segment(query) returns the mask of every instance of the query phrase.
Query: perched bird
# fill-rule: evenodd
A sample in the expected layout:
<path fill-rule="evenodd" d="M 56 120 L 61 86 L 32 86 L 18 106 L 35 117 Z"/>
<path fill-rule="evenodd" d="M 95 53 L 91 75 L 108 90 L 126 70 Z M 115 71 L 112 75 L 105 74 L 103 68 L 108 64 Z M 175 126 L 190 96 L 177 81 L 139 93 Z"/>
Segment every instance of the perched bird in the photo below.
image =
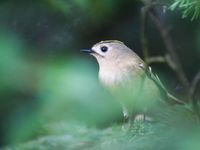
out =
<path fill-rule="evenodd" d="M 123 43 L 119 41 L 115 40 L 108 40 L 106 41 L 102 41 L 96 44 L 89 49 L 84 49 L 80 51 L 82 51 L 93 55 L 96 59 L 99 65 L 99 77 L 100 81 L 104 87 L 108 89 L 112 94 L 120 103 L 122 105 L 124 117 L 126 118 L 135 117 L 139 114 L 148 114 L 149 116 L 157 114 L 166 104 L 166 98 L 172 97 L 166 90 L 162 84 L 157 76 L 152 73 L 150 68 L 146 66 L 144 62 L 134 51 L 129 48 Z M 179 101 L 174 98 L 176 102 Z"/>

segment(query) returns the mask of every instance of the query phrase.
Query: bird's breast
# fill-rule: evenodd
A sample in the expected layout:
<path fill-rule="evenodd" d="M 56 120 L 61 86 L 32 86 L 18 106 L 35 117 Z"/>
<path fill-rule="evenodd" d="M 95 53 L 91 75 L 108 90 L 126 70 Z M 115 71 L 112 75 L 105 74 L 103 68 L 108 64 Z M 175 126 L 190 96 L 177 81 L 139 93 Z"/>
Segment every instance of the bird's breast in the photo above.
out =
<path fill-rule="evenodd" d="M 109 87 L 114 87 L 118 86 L 122 84 L 128 80 L 129 80 L 130 76 L 130 74 L 126 71 L 122 69 L 106 68 L 101 68 L 99 71 L 99 77 L 100 81 L 104 86 Z"/>

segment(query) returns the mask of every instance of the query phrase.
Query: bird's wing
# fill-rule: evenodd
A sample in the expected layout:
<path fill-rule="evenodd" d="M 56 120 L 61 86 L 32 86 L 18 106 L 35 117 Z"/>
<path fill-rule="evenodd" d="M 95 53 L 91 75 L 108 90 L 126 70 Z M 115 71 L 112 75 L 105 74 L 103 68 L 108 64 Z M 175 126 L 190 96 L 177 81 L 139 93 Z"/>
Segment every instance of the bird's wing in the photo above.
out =
<path fill-rule="evenodd" d="M 186 104 L 181 100 L 180 100 L 174 96 L 169 93 L 161 81 L 157 75 L 153 73 L 151 67 L 149 67 L 151 66 L 147 67 L 143 64 L 138 65 L 145 71 L 147 76 L 152 80 L 153 80 L 154 83 L 158 86 L 161 91 L 162 94 L 168 98 L 169 101 L 170 99 L 170 103 L 173 102 L 181 104 Z"/>

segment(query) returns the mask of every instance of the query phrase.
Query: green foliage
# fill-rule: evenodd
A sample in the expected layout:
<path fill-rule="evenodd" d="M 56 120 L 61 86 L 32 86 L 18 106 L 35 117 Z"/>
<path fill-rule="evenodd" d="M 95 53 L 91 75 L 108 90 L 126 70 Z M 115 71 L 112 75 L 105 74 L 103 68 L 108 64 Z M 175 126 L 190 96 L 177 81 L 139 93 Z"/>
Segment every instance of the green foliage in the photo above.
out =
<path fill-rule="evenodd" d="M 93 66 L 86 61 L 78 57 L 76 58 L 68 58 L 60 56 L 53 61 L 46 59 L 41 62 L 30 59 L 30 54 L 26 53 L 27 49 L 20 38 L 8 32 L 1 32 L 0 37 L 0 53 L 1 57 L 0 64 L 0 72 L 1 76 L 0 81 L 0 103 L 1 101 L 0 109 L 1 113 L 0 114 L 2 128 L 4 128 L 6 132 L 4 138 L 5 142 L 10 143 L 14 143 L 23 142 L 39 136 L 42 131 L 43 134 L 43 129 L 41 129 L 41 125 L 47 122 L 49 123 L 68 120 L 78 120 L 81 122 L 85 122 L 91 125 L 102 125 L 106 124 L 112 120 L 117 120 L 120 116 L 120 108 L 118 104 L 114 102 L 110 95 L 99 86 Z"/>
<path fill-rule="evenodd" d="M 103 0 L 99 1 L 87 0 L 76 0 L 72 1 L 62 0 L 46 0 L 50 5 L 53 8 L 61 12 L 66 15 L 69 15 L 71 10 L 73 9 L 77 9 L 77 12 L 84 13 L 86 14 L 86 16 L 93 20 L 96 23 L 98 23 L 102 21 L 105 21 L 105 18 L 110 18 L 116 10 L 117 8 L 118 7 L 114 7 L 119 3 L 119 0 L 114 0 L 116 1 L 110 0 Z M 81 17 L 80 15 L 79 17 Z"/>
<path fill-rule="evenodd" d="M 0 30 L 0 57 L 1 55 L 0 64 L 0 72 L 1 76 L 0 81 L 1 82 L 0 87 L 0 93 L 3 92 L 5 92 L 11 88 L 14 89 L 19 89 L 22 84 L 24 83 L 27 78 L 24 74 L 26 72 L 27 74 L 28 70 L 28 66 L 29 67 L 25 60 L 23 56 L 22 47 L 22 42 L 15 37 L 16 36 L 11 34 L 11 33 Z M 15 73 L 15 76 L 13 76 L 13 73 Z"/>
<path fill-rule="evenodd" d="M 2 1 L 0 8 L 1 15 L 0 16 L 0 77 L 0 139 L 2 143 L 1 150 L 64 150 L 68 149 L 77 150 L 107 150 L 105 149 L 126 150 L 156 150 L 194 150 L 199 149 L 199 123 L 194 113 L 183 107 L 177 108 L 162 109 L 158 115 L 160 117 L 158 122 L 147 123 L 145 122 L 132 122 L 129 129 L 122 129 L 122 119 L 121 107 L 117 102 L 113 100 L 112 96 L 99 85 L 97 74 L 98 70 L 93 59 L 89 60 L 89 56 L 80 55 L 79 48 L 85 48 L 94 41 L 105 38 L 121 38 L 128 35 L 127 40 L 133 41 L 132 25 L 129 21 L 134 20 L 134 24 L 137 24 L 137 20 L 124 17 L 128 14 L 132 15 L 132 7 L 136 1 L 129 1 L 130 8 L 124 9 L 127 4 L 120 8 L 120 5 L 128 1 L 110 0 L 95 1 L 93 0 L 61 0 L 27 1 Z M 178 9 L 181 3 L 175 3 L 174 9 Z M 113 22 L 113 18 L 118 23 L 112 24 L 106 24 L 106 22 Z M 106 27 L 109 31 L 109 33 L 104 32 Z M 119 31 L 123 33 L 123 37 L 119 35 Z M 194 58 L 187 58 L 190 62 Z M 90 34 L 81 34 L 90 32 Z M 5 26 L 8 28 L 1 28 Z"/>
<path fill-rule="evenodd" d="M 190 122 L 192 120 L 186 120 L 178 115 L 180 109 L 182 115 L 183 108 L 178 108 L 174 113 L 172 118 L 167 118 L 168 125 L 163 122 L 152 123 L 144 122 L 132 122 L 130 128 L 122 129 L 122 125 L 112 125 L 109 127 L 103 129 L 92 127 L 90 127 L 85 124 L 79 122 L 65 121 L 58 122 L 44 125 L 43 127 L 46 133 L 41 135 L 34 139 L 17 145 L 9 146 L 2 149 L 4 150 L 52 150 L 56 149 L 63 150 L 69 149 L 70 150 L 108 150 L 112 149 L 119 150 L 130 150 L 134 149 L 139 150 L 170 150 L 198 150 L 200 146 L 198 141 L 200 137 L 199 135 L 200 129 L 198 123 Z"/>
<path fill-rule="evenodd" d="M 170 8 L 171 10 L 180 9 L 182 12 L 182 18 L 184 18 L 190 16 L 191 16 L 191 20 L 197 19 L 200 13 L 200 1 L 198 0 L 174 0 L 173 4 L 171 4 Z"/>
<path fill-rule="evenodd" d="M 151 150 L 190 150 L 194 150 L 200 147 L 198 140 L 200 138 L 198 133 L 200 132 L 198 119 L 194 112 L 190 108 L 182 106 L 176 107 L 172 106 L 164 108 L 157 114 L 159 121 L 150 123 L 141 121 L 135 122 L 131 122 L 130 128 L 124 124 L 116 123 L 121 115 L 121 110 L 117 103 L 112 100 L 111 96 L 100 87 L 98 83 L 95 67 L 88 62 L 79 57 L 75 57 L 67 58 L 62 56 L 56 57 L 52 60 L 46 59 L 40 62 L 34 62 L 29 59 L 21 40 L 12 34 L 1 32 L 2 39 L 1 48 L 7 51 L 1 51 L 1 55 L 7 56 L 0 60 L 2 79 L 1 89 L 5 91 L 0 92 L 1 100 L 1 110 L 9 114 L 2 124 L 5 124 L 6 128 L 5 140 L 10 144 L 0 148 L 3 150 L 52 150 L 56 149 L 63 150 L 107 150 L 111 149 L 122 150 L 120 149 L 129 150 L 133 149 L 140 150 L 146 149 Z M 6 99 L 6 93 L 19 90 L 27 92 L 28 89 L 32 91 L 35 96 L 33 100 L 25 98 L 25 101 L 31 101 L 30 104 L 22 104 L 19 94 L 15 95 L 15 99 Z M 33 84 L 35 87 L 27 87 L 27 82 Z M 104 128 L 99 127 L 104 126 Z"/>

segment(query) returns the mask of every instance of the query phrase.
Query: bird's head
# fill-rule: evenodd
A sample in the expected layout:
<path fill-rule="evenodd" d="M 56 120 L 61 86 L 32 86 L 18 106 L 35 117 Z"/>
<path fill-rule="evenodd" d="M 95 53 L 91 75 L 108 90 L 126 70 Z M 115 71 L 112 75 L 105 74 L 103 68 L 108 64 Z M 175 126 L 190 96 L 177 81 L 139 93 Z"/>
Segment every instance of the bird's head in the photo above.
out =
<path fill-rule="evenodd" d="M 123 59 L 125 59 L 129 58 L 135 54 L 132 50 L 127 47 L 124 43 L 116 40 L 108 40 L 106 41 L 102 41 L 92 46 L 92 48 L 88 49 L 84 49 L 80 51 L 82 51 L 90 54 L 94 56 L 97 60 L 100 65 L 102 64 L 109 63 L 115 64 L 120 62 L 118 61 L 123 61 Z"/>
<path fill-rule="evenodd" d="M 144 64 L 144 63 L 142 59 L 133 51 L 129 48 L 123 43 L 119 41 L 115 40 L 109 40 L 105 41 L 102 41 L 94 45 L 89 49 L 84 49 L 80 51 L 82 51 L 90 54 L 94 56 L 97 60 L 99 64 L 99 75 L 100 79 L 104 85 L 108 86 L 112 86 L 116 84 L 120 83 L 123 81 L 125 84 L 124 80 L 127 80 L 134 75 L 135 76 L 139 76 L 144 73 L 142 69 L 141 70 L 141 65 L 143 68 Z"/>

